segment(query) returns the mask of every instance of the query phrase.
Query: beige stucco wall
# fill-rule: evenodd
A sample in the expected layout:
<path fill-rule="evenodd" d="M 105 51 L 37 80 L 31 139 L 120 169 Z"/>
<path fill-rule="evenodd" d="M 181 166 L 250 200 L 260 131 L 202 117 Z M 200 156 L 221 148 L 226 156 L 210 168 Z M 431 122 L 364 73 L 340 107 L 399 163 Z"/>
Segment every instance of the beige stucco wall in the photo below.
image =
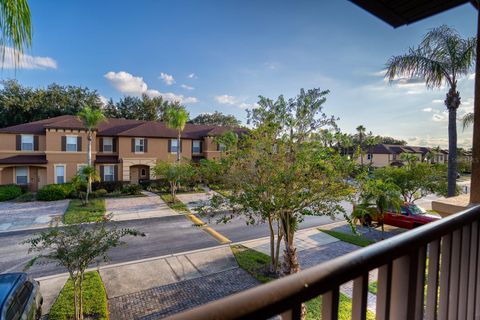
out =
<path fill-rule="evenodd" d="M 46 147 L 46 135 L 37 135 L 39 138 L 39 151 L 16 151 L 16 134 L 0 133 L 0 159 L 10 157 L 15 155 L 24 154 L 44 154 Z"/>

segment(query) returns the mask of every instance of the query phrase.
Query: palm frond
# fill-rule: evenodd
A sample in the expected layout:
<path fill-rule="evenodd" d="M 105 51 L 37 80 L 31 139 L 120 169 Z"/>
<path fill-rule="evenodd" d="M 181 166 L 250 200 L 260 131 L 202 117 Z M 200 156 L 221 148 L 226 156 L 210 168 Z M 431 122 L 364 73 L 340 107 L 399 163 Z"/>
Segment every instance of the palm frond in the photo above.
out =
<path fill-rule="evenodd" d="M 15 66 L 20 62 L 21 53 L 27 48 L 31 47 L 32 35 L 32 30 L 30 10 L 27 0 L 0 0 L 0 44 L 2 56 L 2 62 L 4 61 L 7 47 L 12 47 L 11 53 L 14 57 Z"/>
<path fill-rule="evenodd" d="M 389 78 L 390 82 L 394 81 L 396 77 L 420 78 L 425 80 L 427 87 L 431 88 L 436 87 L 440 87 L 444 81 L 451 82 L 448 70 L 447 65 L 441 61 L 431 58 L 429 52 L 421 48 L 410 49 L 408 53 L 401 55 L 391 57 L 387 63 L 387 71 L 386 76 Z"/>
<path fill-rule="evenodd" d="M 460 46 L 461 47 L 458 53 L 456 61 L 456 65 L 457 75 L 465 75 L 469 73 L 473 66 L 475 62 L 476 56 L 476 52 L 477 38 L 469 38 L 464 40 L 463 40 Z"/>
<path fill-rule="evenodd" d="M 473 125 L 474 121 L 474 114 L 472 111 L 471 113 L 467 113 L 462 119 L 463 129 L 464 130 L 472 125 Z"/>

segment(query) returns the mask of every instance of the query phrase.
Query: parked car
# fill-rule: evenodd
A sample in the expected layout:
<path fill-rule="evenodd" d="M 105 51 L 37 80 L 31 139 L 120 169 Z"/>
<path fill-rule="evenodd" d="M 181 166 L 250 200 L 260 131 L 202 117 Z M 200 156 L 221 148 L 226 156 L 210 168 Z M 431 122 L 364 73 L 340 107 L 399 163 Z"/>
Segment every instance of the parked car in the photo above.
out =
<path fill-rule="evenodd" d="M 0 274 L 0 320 L 33 320 L 40 319 L 41 315 L 41 306 L 43 302 L 40 291 L 39 283 L 31 278 L 25 273 L 7 273 L 3 274 Z"/>
<path fill-rule="evenodd" d="M 407 229 L 411 229 L 440 219 L 439 217 L 430 214 L 424 209 L 419 206 L 412 203 L 405 203 L 400 207 L 400 212 L 396 212 L 395 210 L 389 210 L 384 214 L 383 223 L 389 225 Z"/>

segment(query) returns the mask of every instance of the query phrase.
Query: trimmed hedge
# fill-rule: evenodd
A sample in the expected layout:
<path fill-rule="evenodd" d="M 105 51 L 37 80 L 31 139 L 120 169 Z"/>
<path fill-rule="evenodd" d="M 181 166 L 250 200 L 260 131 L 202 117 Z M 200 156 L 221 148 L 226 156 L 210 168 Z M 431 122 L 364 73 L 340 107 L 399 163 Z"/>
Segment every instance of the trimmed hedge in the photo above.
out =
<path fill-rule="evenodd" d="M 136 184 L 130 184 L 128 185 L 127 185 L 122 188 L 122 192 L 123 194 L 134 195 L 140 195 L 142 190 L 142 188 L 140 185 Z"/>
<path fill-rule="evenodd" d="M 75 192 L 73 185 L 69 183 L 63 184 L 53 184 L 47 185 L 41 188 L 37 193 L 37 200 L 44 201 L 49 201 L 62 200 L 72 196 Z"/>
<path fill-rule="evenodd" d="M 0 186 L 0 202 L 14 199 L 18 197 L 22 194 L 22 189 L 20 186 L 16 185 L 3 185 L 5 186 Z"/>
<path fill-rule="evenodd" d="M 92 189 L 95 191 L 101 189 L 105 189 L 109 193 L 117 191 L 121 191 L 125 185 L 127 185 L 130 183 L 127 181 L 103 181 L 99 182 L 94 182 L 92 185 Z"/>

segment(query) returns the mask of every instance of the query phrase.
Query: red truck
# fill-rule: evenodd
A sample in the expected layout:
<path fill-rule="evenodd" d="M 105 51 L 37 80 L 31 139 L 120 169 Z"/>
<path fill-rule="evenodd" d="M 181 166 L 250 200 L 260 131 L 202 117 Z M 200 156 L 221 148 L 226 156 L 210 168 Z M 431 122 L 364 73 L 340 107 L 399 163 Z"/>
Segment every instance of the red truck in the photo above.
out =
<path fill-rule="evenodd" d="M 422 208 L 412 203 L 404 203 L 401 207 L 400 212 L 396 212 L 395 210 L 389 210 L 384 214 L 383 223 L 394 226 L 406 229 L 411 229 L 437 220 L 441 218 L 440 217 L 432 215 Z"/>

